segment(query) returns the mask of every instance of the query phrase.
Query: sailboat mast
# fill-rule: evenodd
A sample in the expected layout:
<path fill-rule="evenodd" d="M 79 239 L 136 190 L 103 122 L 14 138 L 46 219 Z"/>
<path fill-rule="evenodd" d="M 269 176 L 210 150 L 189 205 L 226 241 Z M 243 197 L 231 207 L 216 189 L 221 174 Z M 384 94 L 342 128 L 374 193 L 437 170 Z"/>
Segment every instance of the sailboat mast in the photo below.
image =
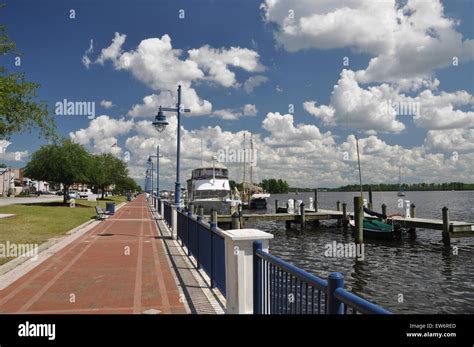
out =
<path fill-rule="evenodd" d="M 243 145 L 244 151 L 243 151 L 244 153 L 243 170 L 243 184 L 245 184 L 246 178 L 246 135 L 245 131 L 243 135 L 244 141 Z M 245 189 L 244 190 L 245 192 Z"/>
<path fill-rule="evenodd" d="M 401 168 L 399 165 L 399 191 L 401 191 Z"/>
<path fill-rule="evenodd" d="M 215 163 L 217 159 L 216 156 L 213 156 L 212 160 L 213 162 L 213 186 L 215 182 Z"/>
<path fill-rule="evenodd" d="M 360 192 L 362 199 L 363 197 L 362 181 L 361 172 L 360 157 L 359 150 L 359 146 L 358 139 L 357 135 L 355 136 L 356 140 L 357 153 L 358 161 L 359 178 L 360 184 Z"/>
<path fill-rule="evenodd" d="M 253 142 L 252 133 L 250 136 L 250 145 L 251 147 L 249 155 L 250 156 L 249 160 L 250 172 L 250 183 L 252 186 L 253 182 L 253 147 Z"/>

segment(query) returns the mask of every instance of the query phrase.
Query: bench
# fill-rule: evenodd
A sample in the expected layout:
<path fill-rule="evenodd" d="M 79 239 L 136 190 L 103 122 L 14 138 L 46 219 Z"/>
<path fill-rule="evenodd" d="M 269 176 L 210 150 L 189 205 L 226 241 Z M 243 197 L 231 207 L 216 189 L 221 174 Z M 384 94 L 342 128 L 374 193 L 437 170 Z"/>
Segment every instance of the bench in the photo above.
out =
<path fill-rule="evenodd" d="M 95 206 L 96 214 L 97 214 L 97 218 L 98 220 L 102 220 L 106 219 L 106 217 L 110 215 L 110 213 L 105 211 L 99 206 Z"/>

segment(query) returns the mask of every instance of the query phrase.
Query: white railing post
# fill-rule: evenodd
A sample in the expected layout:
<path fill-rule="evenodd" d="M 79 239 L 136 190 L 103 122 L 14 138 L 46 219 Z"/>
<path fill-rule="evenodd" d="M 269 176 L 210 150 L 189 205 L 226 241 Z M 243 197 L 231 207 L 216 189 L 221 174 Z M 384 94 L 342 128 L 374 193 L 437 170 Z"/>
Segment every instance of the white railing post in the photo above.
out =
<path fill-rule="evenodd" d="M 164 203 L 162 199 L 160 202 L 160 212 L 161 218 L 164 218 Z"/>
<path fill-rule="evenodd" d="M 263 242 L 263 251 L 268 251 L 269 240 L 273 238 L 273 235 L 256 229 L 238 229 L 234 230 L 227 230 L 223 232 L 225 239 L 226 303 L 226 313 L 231 314 L 253 314 L 253 242 L 259 240 Z"/>
<path fill-rule="evenodd" d="M 177 211 L 178 205 L 173 205 L 175 204 L 171 205 L 171 235 L 172 239 L 176 240 L 177 238 Z"/>
<path fill-rule="evenodd" d="M 410 201 L 408 200 L 403 201 L 405 202 L 405 218 L 409 218 L 413 217 L 411 216 L 410 205 Z"/>

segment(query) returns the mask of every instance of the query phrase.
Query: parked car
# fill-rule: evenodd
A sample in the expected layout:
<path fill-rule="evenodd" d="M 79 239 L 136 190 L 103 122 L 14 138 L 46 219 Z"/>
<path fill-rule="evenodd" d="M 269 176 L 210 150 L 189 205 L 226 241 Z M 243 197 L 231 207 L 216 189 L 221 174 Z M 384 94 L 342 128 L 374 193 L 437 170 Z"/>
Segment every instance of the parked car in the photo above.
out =
<path fill-rule="evenodd" d="M 78 192 L 74 191 L 69 191 L 68 194 L 69 199 L 78 199 L 79 197 Z"/>
<path fill-rule="evenodd" d="M 89 189 L 82 189 L 78 192 L 79 198 L 87 198 L 91 195 L 93 194 L 91 190 Z"/>

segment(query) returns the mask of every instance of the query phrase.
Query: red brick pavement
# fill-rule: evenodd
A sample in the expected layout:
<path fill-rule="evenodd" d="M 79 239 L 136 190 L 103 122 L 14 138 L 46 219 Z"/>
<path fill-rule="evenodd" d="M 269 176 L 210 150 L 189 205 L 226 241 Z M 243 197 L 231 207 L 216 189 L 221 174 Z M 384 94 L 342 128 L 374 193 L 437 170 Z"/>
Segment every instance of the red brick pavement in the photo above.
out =
<path fill-rule="evenodd" d="M 169 265 L 167 256 L 164 251 L 163 242 L 158 236 L 156 225 L 146 204 L 144 196 L 140 196 L 117 211 L 115 215 L 102 222 L 0 292 L 0 313 L 113 313 L 140 313 L 152 309 L 167 313 L 186 313 L 185 306 L 181 303 L 178 289 Z"/>

